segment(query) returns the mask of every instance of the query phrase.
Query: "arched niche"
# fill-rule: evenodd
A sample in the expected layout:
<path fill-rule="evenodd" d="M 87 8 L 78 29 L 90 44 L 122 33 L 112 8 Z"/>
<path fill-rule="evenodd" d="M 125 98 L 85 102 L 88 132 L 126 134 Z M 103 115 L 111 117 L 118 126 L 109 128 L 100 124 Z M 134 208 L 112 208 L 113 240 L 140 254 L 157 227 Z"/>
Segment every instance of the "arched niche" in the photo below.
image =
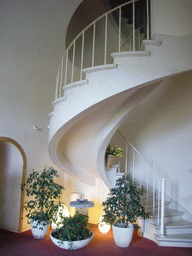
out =
<path fill-rule="evenodd" d="M 26 168 L 27 162 L 25 153 L 21 146 L 14 140 L 10 138 L 6 137 L 0 137 L 0 152 L 1 156 L 0 161 L 0 165 L 1 173 L 0 171 L 1 187 L 1 205 L 0 209 L 1 213 L 1 228 L 3 228 L 15 232 L 19 232 L 19 233 L 23 231 L 23 215 L 24 195 L 24 191 L 21 191 L 20 186 L 21 188 L 21 183 L 25 183 L 26 173 Z"/>

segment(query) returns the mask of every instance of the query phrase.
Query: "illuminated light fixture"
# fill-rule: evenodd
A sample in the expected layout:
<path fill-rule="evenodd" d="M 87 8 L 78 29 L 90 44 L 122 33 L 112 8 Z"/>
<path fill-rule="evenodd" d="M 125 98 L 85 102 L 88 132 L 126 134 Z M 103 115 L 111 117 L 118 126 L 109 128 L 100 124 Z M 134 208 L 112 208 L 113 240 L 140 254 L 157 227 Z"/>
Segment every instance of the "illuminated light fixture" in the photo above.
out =
<path fill-rule="evenodd" d="M 102 234 L 107 234 L 111 227 L 111 225 L 107 224 L 103 221 L 103 215 L 102 215 L 99 220 L 99 224 L 98 225 L 100 232 L 104 233 Z"/>
<path fill-rule="evenodd" d="M 51 227 L 54 229 L 59 228 L 64 224 L 61 223 L 62 217 L 69 217 L 70 215 L 68 209 L 64 204 L 60 204 L 59 209 L 58 207 L 58 211 L 56 211 L 53 215 Z"/>

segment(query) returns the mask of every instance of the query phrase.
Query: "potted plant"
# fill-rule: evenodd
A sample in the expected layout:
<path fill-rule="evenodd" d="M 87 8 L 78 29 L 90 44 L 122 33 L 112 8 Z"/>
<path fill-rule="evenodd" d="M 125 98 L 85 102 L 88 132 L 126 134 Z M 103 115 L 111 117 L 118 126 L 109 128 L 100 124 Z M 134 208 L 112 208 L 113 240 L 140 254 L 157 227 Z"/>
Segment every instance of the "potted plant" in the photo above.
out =
<path fill-rule="evenodd" d="M 110 192 L 105 202 L 102 203 L 102 206 L 104 206 L 104 221 L 112 225 L 113 234 L 116 245 L 120 247 L 128 247 L 132 239 L 134 227 L 138 228 L 140 227 L 135 224 L 138 217 L 146 218 L 150 218 L 150 214 L 146 211 L 144 206 L 141 205 L 141 197 L 142 193 L 140 189 L 135 186 L 130 178 L 130 175 L 117 179 L 115 188 L 110 189 Z"/>
<path fill-rule="evenodd" d="M 115 159 L 115 157 L 120 156 L 118 157 L 123 157 L 123 153 L 122 155 L 123 149 L 121 148 L 117 145 L 111 145 L 109 144 L 106 151 L 107 168 L 108 169 L 110 168 Z"/>
<path fill-rule="evenodd" d="M 34 238 L 38 239 L 42 239 L 46 235 L 52 215 L 55 211 L 59 205 L 56 205 L 55 200 L 56 199 L 60 198 L 62 191 L 64 187 L 54 182 L 54 177 L 59 177 L 56 170 L 51 167 L 48 168 L 44 168 L 42 172 L 34 171 L 30 174 L 25 183 L 20 186 L 22 190 L 26 189 L 26 195 L 31 198 L 25 202 L 24 208 L 28 213 L 26 216 L 31 225 L 32 235 L 33 233 Z"/>
<path fill-rule="evenodd" d="M 88 229 L 88 216 L 86 215 L 81 214 L 77 211 L 73 217 L 63 217 L 63 226 L 58 229 L 52 231 L 50 235 L 51 239 L 52 240 L 54 244 L 63 249 L 67 249 L 72 250 L 79 249 L 89 244 L 94 236 L 94 234 L 92 231 Z"/>

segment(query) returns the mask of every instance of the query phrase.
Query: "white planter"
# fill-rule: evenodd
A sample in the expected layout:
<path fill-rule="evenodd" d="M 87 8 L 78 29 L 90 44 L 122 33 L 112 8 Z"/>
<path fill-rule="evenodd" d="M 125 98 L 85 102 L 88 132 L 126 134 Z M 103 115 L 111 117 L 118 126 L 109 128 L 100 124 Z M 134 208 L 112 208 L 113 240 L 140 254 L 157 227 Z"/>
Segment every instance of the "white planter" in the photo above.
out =
<path fill-rule="evenodd" d="M 63 249 L 67 249 L 74 250 L 82 248 L 86 246 L 90 243 L 94 236 L 94 233 L 91 231 L 92 234 L 91 237 L 88 238 L 83 240 L 70 242 L 66 241 L 61 241 L 58 239 L 52 236 L 53 233 L 57 231 L 54 231 L 56 230 L 52 231 L 50 235 L 51 239 L 52 240 L 54 244 Z"/>
<path fill-rule="evenodd" d="M 38 221 L 34 221 L 32 220 L 30 221 L 31 225 L 31 230 L 32 234 L 35 239 L 43 239 L 47 233 L 49 226 L 50 225 L 45 222 L 40 222 L 38 225 Z"/>
<path fill-rule="evenodd" d="M 119 226 L 117 226 L 113 224 L 112 226 L 113 234 L 115 242 L 116 245 L 120 247 L 128 247 L 130 244 L 132 239 L 134 228 L 133 224 L 130 224 L 129 222 L 128 227 L 124 228 Z"/>

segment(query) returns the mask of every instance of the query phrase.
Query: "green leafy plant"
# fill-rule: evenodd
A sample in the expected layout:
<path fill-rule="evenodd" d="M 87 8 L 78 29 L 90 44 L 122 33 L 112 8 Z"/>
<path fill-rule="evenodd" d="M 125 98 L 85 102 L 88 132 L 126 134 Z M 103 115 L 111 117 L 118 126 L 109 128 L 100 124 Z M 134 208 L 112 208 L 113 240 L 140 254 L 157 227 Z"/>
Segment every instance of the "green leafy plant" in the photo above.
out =
<path fill-rule="evenodd" d="M 106 153 L 112 155 L 116 156 L 123 157 L 123 153 L 122 155 L 123 149 L 121 148 L 117 145 L 111 145 L 109 144 L 107 148 Z"/>
<path fill-rule="evenodd" d="M 115 188 L 110 189 L 110 192 L 105 202 L 102 203 L 102 206 L 104 206 L 104 210 L 105 214 L 103 215 L 104 219 L 105 222 L 111 225 L 114 223 L 122 227 L 127 227 L 128 223 L 132 223 L 137 229 L 139 228 L 135 223 L 138 217 L 141 217 L 145 219 L 150 218 L 150 214 L 146 211 L 145 207 L 141 205 L 141 197 L 142 193 L 140 189 L 139 189 L 135 186 L 130 178 L 130 175 L 117 179 Z"/>
<path fill-rule="evenodd" d="M 60 244 L 61 243 L 64 241 L 68 241 L 69 243 L 69 249 L 72 248 L 72 242 L 75 241 L 83 240 L 88 238 L 91 237 L 92 233 L 88 228 L 88 216 L 84 215 L 81 214 L 77 211 L 73 217 L 63 217 L 63 226 L 56 230 L 52 233 L 52 236 L 60 240 Z"/>
<path fill-rule="evenodd" d="M 22 190 L 26 189 L 26 193 L 28 197 L 32 197 L 33 198 L 25 202 L 24 208 L 29 213 L 25 216 L 29 219 L 27 220 L 32 220 L 40 222 L 45 221 L 48 225 L 52 215 L 58 207 L 58 204 L 54 203 L 56 199 L 60 198 L 62 191 L 64 187 L 54 182 L 54 177 L 59 177 L 56 170 L 55 170 L 51 167 L 47 168 L 45 168 L 42 172 L 34 171 L 30 174 L 25 183 L 20 186 Z"/>

